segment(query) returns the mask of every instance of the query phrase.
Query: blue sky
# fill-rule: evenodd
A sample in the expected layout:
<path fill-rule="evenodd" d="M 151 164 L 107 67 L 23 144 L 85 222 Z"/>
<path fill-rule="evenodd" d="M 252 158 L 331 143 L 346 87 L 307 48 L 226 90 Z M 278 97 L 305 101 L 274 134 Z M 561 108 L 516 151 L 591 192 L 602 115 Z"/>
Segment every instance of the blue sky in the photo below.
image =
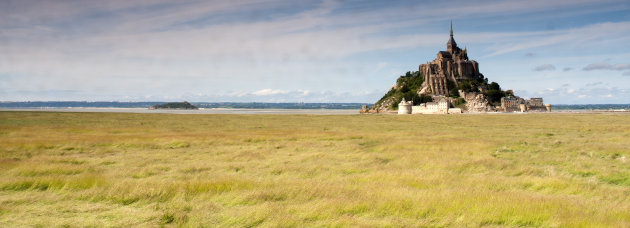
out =
<path fill-rule="evenodd" d="M 613 0 L 445 1 L 282 1 L 271 0 L 191 1 L 143 0 L 133 1 L 69 0 L 57 1 L 1 0 L 0 8 L 0 101 L 57 100 L 103 101 L 150 101 L 325 102 L 375 102 L 388 90 L 398 76 L 434 59 L 438 51 L 444 50 L 452 19 L 455 38 L 459 46 L 468 48 L 469 57 L 480 62 L 480 71 L 489 79 L 523 97 L 543 97 L 548 104 L 630 103 L 630 2 Z"/>

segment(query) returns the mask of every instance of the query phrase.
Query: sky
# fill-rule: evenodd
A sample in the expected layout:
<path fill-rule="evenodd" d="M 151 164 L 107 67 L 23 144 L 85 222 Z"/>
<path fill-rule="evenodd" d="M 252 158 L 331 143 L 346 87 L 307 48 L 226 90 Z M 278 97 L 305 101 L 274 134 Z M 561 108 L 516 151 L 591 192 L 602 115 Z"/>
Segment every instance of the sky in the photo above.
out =
<path fill-rule="evenodd" d="M 123 0 L 0 0 L 0 101 L 145 101 L 238 102 L 350 102 L 373 103 L 383 96 L 395 82 L 397 77 L 409 71 L 418 71 L 418 65 L 434 60 L 437 52 L 446 49 L 451 21 L 457 46 L 467 48 L 469 58 L 478 61 L 480 70 L 487 78 L 525 98 L 542 97 L 546 104 L 630 104 L 630 0 L 575 0 L 565 1 L 543 0 L 513 1 L 487 0 L 440 1 L 234 0 L 137 0 L 133 1 Z"/>

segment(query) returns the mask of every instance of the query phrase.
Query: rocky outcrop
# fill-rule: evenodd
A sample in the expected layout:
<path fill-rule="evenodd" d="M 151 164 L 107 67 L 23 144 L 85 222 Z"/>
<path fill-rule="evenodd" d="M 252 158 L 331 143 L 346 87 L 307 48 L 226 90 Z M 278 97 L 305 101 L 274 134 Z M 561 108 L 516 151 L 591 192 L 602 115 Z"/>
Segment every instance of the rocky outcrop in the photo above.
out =
<path fill-rule="evenodd" d="M 472 92 L 466 93 L 465 92 L 459 91 L 462 98 L 464 98 L 465 102 L 465 111 L 468 112 L 475 113 L 479 113 L 491 111 L 494 111 L 494 107 L 490 104 L 488 100 L 483 94 L 479 93 Z"/>

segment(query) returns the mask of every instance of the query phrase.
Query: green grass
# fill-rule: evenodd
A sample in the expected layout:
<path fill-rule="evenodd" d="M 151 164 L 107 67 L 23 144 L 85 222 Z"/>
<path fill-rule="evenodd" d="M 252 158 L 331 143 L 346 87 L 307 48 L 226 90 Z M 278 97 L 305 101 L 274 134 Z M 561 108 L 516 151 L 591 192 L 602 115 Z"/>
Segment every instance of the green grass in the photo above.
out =
<path fill-rule="evenodd" d="M 246 227 L 360 226 L 537 227 L 630 227 L 630 114 L 598 114 L 394 115 L 317 116 L 313 115 L 193 115 L 104 113 L 0 112 L 0 226 L 84 227 L 123 226 Z"/>

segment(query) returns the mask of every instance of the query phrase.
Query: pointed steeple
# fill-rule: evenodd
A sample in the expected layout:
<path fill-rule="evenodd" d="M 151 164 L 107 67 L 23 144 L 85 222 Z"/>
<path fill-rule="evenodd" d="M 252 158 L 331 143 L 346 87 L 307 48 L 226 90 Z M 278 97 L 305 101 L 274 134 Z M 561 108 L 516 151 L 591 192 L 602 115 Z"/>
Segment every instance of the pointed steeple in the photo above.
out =
<path fill-rule="evenodd" d="M 452 23 L 452 19 L 451 21 L 450 36 L 449 42 L 448 40 L 447 45 L 447 51 L 452 53 L 454 49 L 458 48 L 457 47 L 457 45 L 453 37 Z"/>

